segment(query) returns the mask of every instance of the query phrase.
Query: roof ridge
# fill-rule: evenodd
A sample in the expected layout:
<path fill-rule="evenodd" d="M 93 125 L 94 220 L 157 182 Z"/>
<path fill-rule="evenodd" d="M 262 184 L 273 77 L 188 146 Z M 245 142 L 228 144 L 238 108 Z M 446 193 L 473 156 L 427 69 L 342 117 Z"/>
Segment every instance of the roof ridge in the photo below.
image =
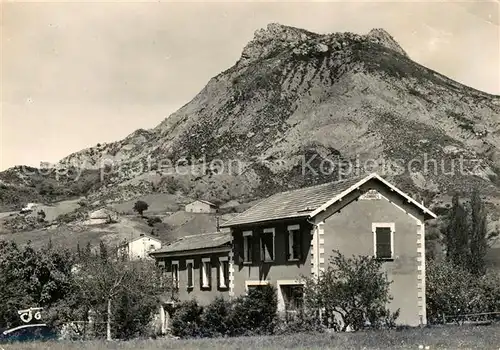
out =
<path fill-rule="evenodd" d="M 207 235 L 223 234 L 227 234 L 231 232 L 227 231 L 229 232 L 224 232 L 218 231 L 220 232 L 215 232 L 203 233 L 188 235 L 182 237 L 179 239 L 182 239 L 190 237 L 197 237 Z"/>

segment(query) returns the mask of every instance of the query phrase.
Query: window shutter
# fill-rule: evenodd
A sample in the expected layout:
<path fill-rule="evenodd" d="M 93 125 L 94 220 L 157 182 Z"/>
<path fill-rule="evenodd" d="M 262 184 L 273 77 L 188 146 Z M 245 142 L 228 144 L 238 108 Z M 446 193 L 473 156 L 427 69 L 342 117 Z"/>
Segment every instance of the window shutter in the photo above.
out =
<path fill-rule="evenodd" d="M 212 283 L 212 269 L 211 262 L 207 262 L 207 268 L 208 288 L 210 288 Z"/>
<path fill-rule="evenodd" d="M 193 265 L 192 263 L 188 263 L 187 265 L 188 283 L 188 287 L 192 287 L 193 285 Z"/>
<path fill-rule="evenodd" d="M 301 259 L 301 231 L 299 230 L 297 230 L 293 232 L 293 242 L 294 258 L 297 259 Z"/>
<path fill-rule="evenodd" d="M 376 227 L 376 258 L 392 258 L 391 243 L 391 229 L 388 227 Z"/>
<path fill-rule="evenodd" d="M 244 262 L 249 259 L 246 259 L 247 252 L 244 250 L 248 248 L 247 247 L 245 244 L 247 237 L 243 236 L 242 237 L 241 244 L 239 245 L 238 246 L 240 260 Z"/>
<path fill-rule="evenodd" d="M 221 281 L 223 277 L 221 274 L 221 266 L 223 266 L 224 261 L 219 261 L 219 264 L 217 265 L 216 280 L 216 286 L 219 287 L 221 286 Z"/>
<path fill-rule="evenodd" d="M 248 244 L 248 260 L 249 262 L 253 261 L 254 254 L 253 253 L 254 250 L 253 245 L 253 236 L 247 236 Z"/>
<path fill-rule="evenodd" d="M 204 262 L 201 260 L 200 259 L 198 271 L 199 271 L 199 281 L 200 289 L 204 288 L 203 287 L 203 283 L 204 267 Z"/>
<path fill-rule="evenodd" d="M 229 263 L 230 262 L 227 261 L 223 262 L 224 269 L 225 285 L 227 287 L 229 287 Z"/>

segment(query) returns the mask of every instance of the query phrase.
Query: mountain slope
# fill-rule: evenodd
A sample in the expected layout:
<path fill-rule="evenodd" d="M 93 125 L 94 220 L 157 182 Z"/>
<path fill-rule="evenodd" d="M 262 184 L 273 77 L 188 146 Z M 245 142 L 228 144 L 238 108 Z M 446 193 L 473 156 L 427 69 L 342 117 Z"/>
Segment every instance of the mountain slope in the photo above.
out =
<path fill-rule="evenodd" d="M 211 79 L 203 90 L 191 101 L 151 130 L 138 130 L 121 141 L 101 145 L 72 154 L 62 160 L 56 167 L 67 169 L 103 169 L 101 187 L 89 189 L 93 198 L 120 201 L 148 192 L 181 192 L 188 196 L 222 200 L 261 197 L 280 190 L 339 179 L 339 168 L 346 170 L 347 164 L 337 166 L 332 170 L 332 164 L 350 162 L 356 171 L 378 171 L 387 175 L 406 190 L 438 205 L 452 190 L 465 190 L 476 183 L 493 199 L 500 198 L 500 97 L 487 94 L 462 85 L 412 61 L 394 39 L 382 29 L 375 29 L 364 35 L 341 33 L 323 35 L 277 24 L 270 24 L 267 28 L 257 31 L 253 40 L 245 46 L 240 59 L 234 66 Z M 217 159 L 224 163 L 224 172 L 218 175 L 215 169 L 204 169 L 201 158 L 209 162 Z M 384 163 L 383 169 L 364 166 L 365 161 L 371 163 Z M 182 159 L 181 175 L 173 166 Z M 422 163 L 426 158 L 428 163 L 427 173 Z M 451 175 L 452 163 L 457 167 Z M 358 159 L 359 169 L 353 166 Z M 317 173 L 322 166 L 327 170 Z"/>

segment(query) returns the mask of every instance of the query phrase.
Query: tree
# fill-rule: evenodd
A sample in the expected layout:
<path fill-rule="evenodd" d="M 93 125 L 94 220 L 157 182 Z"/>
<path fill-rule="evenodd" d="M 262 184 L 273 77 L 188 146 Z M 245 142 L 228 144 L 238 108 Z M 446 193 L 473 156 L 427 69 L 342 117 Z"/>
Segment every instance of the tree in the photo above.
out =
<path fill-rule="evenodd" d="M 147 203 L 143 201 L 139 200 L 134 205 L 134 211 L 138 212 L 142 217 L 144 212 L 145 211 L 149 208 L 147 207 L 149 207 Z"/>
<path fill-rule="evenodd" d="M 106 336 L 107 340 L 112 340 L 112 323 L 116 324 L 114 333 L 120 337 L 127 337 L 127 328 L 124 324 L 130 324 L 136 317 L 136 312 L 143 312 L 141 317 L 142 321 L 141 325 L 151 320 L 152 310 L 157 304 L 157 296 L 162 292 L 168 291 L 170 284 L 160 289 L 160 272 L 152 262 L 128 262 L 116 261 L 109 258 L 105 259 L 99 254 L 87 258 L 78 274 L 77 281 L 82 298 L 91 306 L 106 323 Z"/>
<path fill-rule="evenodd" d="M 395 321 L 399 314 L 399 309 L 394 313 L 390 312 L 386 307 L 392 298 L 389 293 L 389 283 L 381 269 L 381 262 L 373 257 L 361 256 L 354 256 L 348 259 L 338 251 L 334 251 L 335 255 L 331 259 L 324 272 L 317 278 L 307 278 L 304 294 L 306 307 L 312 310 L 322 310 L 316 314 L 326 326 L 335 328 L 344 331 L 349 327 L 358 330 L 364 327 L 367 323 L 376 328 L 387 326 L 393 326 Z M 336 319 L 336 315 L 340 315 L 340 320 Z"/>
<path fill-rule="evenodd" d="M 481 199 L 479 191 L 475 189 L 472 194 L 470 203 L 471 209 L 470 241 L 470 267 L 471 272 L 477 275 L 483 275 L 486 271 L 485 258 L 488 245 L 487 214 L 483 203 Z"/>
<path fill-rule="evenodd" d="M 106 261 L 108 258 L 108 252 L 107 247 L 102 240 L 101 242 L 100 240 L 99 250 L 99 254 L 100 258 L 102 261 Z"/>
<path fill-rule="evenodd" d="M 465 268 L 469 261 L 469 239 L 468 231 L 469 231 L 467 219 L 467 212 L 463 205 L 460 203 L 458 194 L 455 194 L 452 199 L 452 207 L 448 219 L 448 226 L 446 229 L 444 242 L 446 247 L 446 254 L 447 260 L 456 265 Z"/>
<path fill-rule="evenodd" d="M 50 247 L 36 250 L 29 244 L 21 248 L 12 242 L 0 241 L 0 328 L 8 328 L 19 325 L 19 317 L 16 310 L 37 306 L 49 310 L 55 307 L 71 295 L 73 288 L 71 269 L 74 263 L 73 255 L 69 250 Z"/>
<path fill-rule="evenodd" d="M 37 217 L 37 221 L 42 223 L 44 222 L 46 217 L 46 213 L 42 210 L 40 210 L 39 212 L 38 210 Z"/>
<path fill-rule="evenodd" d="M 462 269 L 466 269 L 478 276 L 483 275 L 486 271 L 486 265 L 485 258 L 487 249 L 491 239 L 497 236 L 499 232 L 494 232 L 488 233 L 487 222 L 487 212 L 477 187 L 470 195 L 470 205 L 466 207 L 460 203 L 458 194 L 455 194 L 452 200 L 452 207 L 448 216 L 447 224 L 444 237 L 444 244 L 446 248 L 446 253 L 447 261 Z"/>

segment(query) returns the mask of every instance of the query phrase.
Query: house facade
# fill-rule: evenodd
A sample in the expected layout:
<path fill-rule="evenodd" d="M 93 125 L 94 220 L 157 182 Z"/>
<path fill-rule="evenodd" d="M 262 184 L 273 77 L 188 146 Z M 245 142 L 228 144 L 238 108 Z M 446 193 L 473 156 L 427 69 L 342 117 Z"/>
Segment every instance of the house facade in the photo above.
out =
<path fill-rule="evenodd" d="M 361 255 L 374 256 L 383 262 L 383 269 L 391 282 L 390 291 L 393 299 L 388 307 L 393 311 L 401 309 L 397 323 L 414 326 L 426 324 L 425 277 L 425 220 L 437 217 L 431 211 L 376 174 L 363 177 L 275 194 L 220 226 L 231 229 L 231 238 L 229 296 L 239 296 L 251 288 L 271 283 L 277 288 L 279 312 L 300 307 L 303 290 L 302 276 L 318 276 L 325 268 L 335 249 L 346 255 Z"/>
<path fill-rule="evenodd" d="M 163 243 L 158 239 L 149 235 L 141 234 L 140 236 L 125 243 L 119 246 L 118 251 L 119 256 L 125 257 L 129 260 L 135 260 L 150 259 L 150 253 L 161 248 Z"/>
<path fill-rule="evenodd" d="M 173 293 L 161 297 L 161 304 L 159 312 L 162 330 L 164 334 L 168 326 L 171 307 L 178 301 L 196 300 L 201 305 L 207 305 L 217 297 L 229 298 L 229 258 L 231 250 L 231 232 L 216 232 L 211 233 L 186 236 L 150 253 L 160 267 L 164 269 L 164 272 L 173 285 Z"/>
<path fill-rule="evenodd" d="M 185 300 L 195 299 L 201 304 L 208 304 L 217 296 L 229 297 L 229 258 L 231 237 L 229 232 L 210 233 L 186 236 L 179 239 L 150 254 L 171 278 L 178 300 Z"/>
<path fill-rule="evenodd" d="M 185 206 L 185 210 L 186 212 L 197 213 L 216 213 L 217 211 L 217 206 L 214 204 L 210 202 L 202 200 L 197 200 L 195 201 L 190 203 Z"/>

